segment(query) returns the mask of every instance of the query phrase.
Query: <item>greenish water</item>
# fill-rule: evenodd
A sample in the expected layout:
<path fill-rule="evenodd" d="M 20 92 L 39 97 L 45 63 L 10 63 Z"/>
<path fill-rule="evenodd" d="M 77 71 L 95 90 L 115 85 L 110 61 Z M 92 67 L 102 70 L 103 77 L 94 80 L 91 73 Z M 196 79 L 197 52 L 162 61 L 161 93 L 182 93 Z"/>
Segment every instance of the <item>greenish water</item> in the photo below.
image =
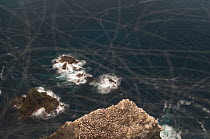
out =
<path fill-rule="evenodd" d="M 75 119 L 98 108 L 104 108 L 117 103 L 124 98 L 128 98 L 144 109 L 148 113 L 158 119 L 162 125 L 167 124 L 181 132 L 182 139 L 206 139 L 210 138 L 209 132 L 210 128 L 210 55 L 210 2 L 207 0 L 153 0 L 149 1 L 137 0 L 132 0 L 128 1 L 124 0 L 88 0 L 13 0 L 1 0 L 0 5 L 0 87 L 1 92 L 0 97 L 0 138 L 7 139 L 24 139 L 42 137 L 50 134 L 57 130 L 65 121 Z M 106 95 L 98 94 L 91 86 L 85 85 L 78 86 L 74 85 L 65 85 L 57 78 L 56 71 L 52 69 L 52 65 L 51 61 L 62 54 L 72 54 L 78 59 L 86 61 L 87 72 L 91 74 L 95 77 L 105 73 L 112 73 L 122 78 L 121 84 L 120 88 Z M 69 107 L 64 113 L 46 121 L 30 119 L 22 121 L 18 119 L 16 111 L 11 108 L 11 101 L 18 95 L 25 94 L 30 88 L 42 86 L 52 90 L 56 94 L 61 97 L 61 101 L 69 105 Z"/>

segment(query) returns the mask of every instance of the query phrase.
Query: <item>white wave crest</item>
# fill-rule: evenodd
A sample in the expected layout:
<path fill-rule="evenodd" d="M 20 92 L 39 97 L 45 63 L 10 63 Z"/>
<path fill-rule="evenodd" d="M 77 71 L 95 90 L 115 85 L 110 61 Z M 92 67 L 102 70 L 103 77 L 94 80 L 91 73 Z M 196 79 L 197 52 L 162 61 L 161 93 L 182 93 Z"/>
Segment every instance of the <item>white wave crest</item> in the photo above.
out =
<path fill-rule="evenodd" d="M 121 82 L 121 78 L 120 78 L 113 74 L 105 74 L 101 75 L 96 79 L 92 82 L 89 84 L 92 85 L 97 88 L 98 93 L 103 94 L 107 94 L 114 90 L 118 89 L 119 86 Z"/>
<path fill-rule="evenodd" d="M 174 128 L 173 127 L 166 124 L 165 125 L 161 125 L 164 130 L 160 132 L 160 137 L 163 139 L 181 139 L 181 131 L 179 131 Z"/>

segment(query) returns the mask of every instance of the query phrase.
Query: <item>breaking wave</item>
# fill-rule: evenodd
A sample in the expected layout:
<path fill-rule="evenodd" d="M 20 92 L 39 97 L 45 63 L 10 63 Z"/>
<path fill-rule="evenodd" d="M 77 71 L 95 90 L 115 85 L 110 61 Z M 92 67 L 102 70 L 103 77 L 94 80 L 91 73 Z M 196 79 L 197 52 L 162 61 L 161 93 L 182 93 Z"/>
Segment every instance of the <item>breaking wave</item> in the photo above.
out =
<path fill-rule="evenodd" d="M 174 128 L 173 127 L 166 124 L 164 125 L 162 125 L 162 127 L 164 130 L 160 132 L 160 135 L 162 139 L 181 139 L 181 131 L 179 131 Z"/>
<path fill-rule="evenodd" d="M 58 107 L 54 110 L 49 113 L 46 112 L 44 107 L 41 108 L 33 112 L 34 113 L 30 116 L 34 118 L 42 119 L 46 120 L 52 117 L 54 117 L 61 113 L 65 111 L 65 110 L 68 106 L 68 104 L 63 104 L 65 103 L 60 102 L 60 97 L 58 96 L 53 92 L 51 91 L 53 90 L 46 90 L 42 87 L 38 87 L 36 88 L 38 92 L 42 93 L 46 92 L 47 94 L 48 95 L 56 99 L 59 103 Z"/>
<path fill-rule="evenodd" d="M 70 55 L 65 55 L 63 54 L 56 59 L 52 60 L 53 64 L 53 69 L 57 69 L 57 72 L 59 76 L 56 78 L 62 79 L 60 80 L 65 80 L 66 83 L 73 83 L 77 85 L 79 85 L 87 83 L 87 78 L 91 78 L 93 76 L 87 73 L 86 72 L 84 67 L 83 67 L 86 63 L 86 61 L 82 60 L 78 60 L 73 57 Z"/>
<path fill-rule="evenodd" d="M 103 94 L 107 94 L 112 91 L 118 89 L 119 86 L 121 82 L 121 78 L 120 78 L 113 74 L 105 74 L 101 75 L 92 82 L 89 84 L 92 85 L 97 88 L 98 93 Z"/>

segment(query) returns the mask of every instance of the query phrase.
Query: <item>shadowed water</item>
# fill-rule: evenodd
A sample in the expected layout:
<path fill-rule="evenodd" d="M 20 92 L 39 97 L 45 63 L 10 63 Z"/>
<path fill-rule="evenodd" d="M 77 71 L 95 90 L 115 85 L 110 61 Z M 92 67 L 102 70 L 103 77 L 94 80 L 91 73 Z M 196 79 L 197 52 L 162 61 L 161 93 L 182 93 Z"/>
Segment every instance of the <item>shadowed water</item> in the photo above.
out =
<path fill-rule="evenodd" d="M 54 132 L 67 120 L 73 120 L 98 108 L 104 108 L 117 103 L 124 98 L 128 98 L 144 109 L 147 113 L 159 119 L 160 125 L 169 125 L 178 131 L 183 139 L 206 139 L 210 138 L 210 60 L 210 0 L 106 0 L 5 0 L 1 0 L 0 5 L 0 121 L 0 138 L 7 139 L 11 139 L 36 138 L 46 136 Z M 106 95 L 98 94 L 92 86 L 86 85 L 67 85 L 57 78 L 56 70 L 52 68 L 53 63 L 51 61 L 63 54 L 71 54 L 77 59 L 86 61 L 86 72 L 96 77 L 106 73 L 111 73 L 116 75 L 121 78 L 121 84 L 119 88 Z M 29 88 L 41 86 L 51 90 L 60 97 L 62 102 L 69 105 L 69 108 L 63 113 L 54 118 L 45 121 L 33 119 L 19 120 L 16 111 L 11 108 L 11 101 L 18 95 L 26 94 Z"/>

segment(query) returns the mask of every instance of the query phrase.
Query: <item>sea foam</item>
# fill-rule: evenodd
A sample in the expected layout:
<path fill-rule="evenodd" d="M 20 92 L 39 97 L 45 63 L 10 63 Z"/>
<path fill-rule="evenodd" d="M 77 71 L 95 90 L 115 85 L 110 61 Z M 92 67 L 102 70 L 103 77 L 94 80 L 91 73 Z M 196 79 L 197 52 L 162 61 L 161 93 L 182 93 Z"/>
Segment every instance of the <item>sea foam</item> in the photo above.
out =
<path fill-rule="evenodd" d="M 65 111 L 65 110 L 68 106 L 68 105 L 61 102 L 60 101 L 60 97 L 56 95 L 56 94 L 51 91 L 53 90 L 47 90 L 42 87 L 38 87 L 36 88 L 39 93 L 43 93 L 46 92 L 47 94 L 48 95 L 56 99 L 59 103 L 58 107 L 54 110 L 49 113 L 46 112 L 44 107 L 42 107 L 35 111 L 33 113 L 31 116 L 32 117 L 41 119 L 45 119 L 45 120 L 50 118 L 53 117 L 54 117 L 61 113 Z"/>
<path fill-rule="evenodd" d="M 92 85 L 97 88 L 98 93 L 103 94 L 107 94 L 114 90 L 118 89 L 119 86 L 121 82 L 121 78 L 120 78 L 113 74 L 103 74 L 101 75 L 92 82 L 89 84 Z"/>
<path fill-rule="evenodd" d="M 161 125 L 164 130 L 160 132 L 160 137 L 163 139 L 181 139 L 181 131 L 176 130 L 175 128 L 166 124 L 165 125 Z"/>
<path fill-rule="evenodd" d="M 86 61 L 82 60 L 75 59 L 75 58 L 70 55 L 65 55 L 63 54 L 56 59 L 52 60 L 53 64 L 53 69 L 57 69 L 57 72 L 59 76 L 57 78 L 61 79 L 68 83 L 73 83 L 77 85 L 79 85 L 87 83 L 87 78 L 91 78 L 93 76 L 87 73 L 86 72 L 84 67 L 83 67 L 86 63 Z"/>

